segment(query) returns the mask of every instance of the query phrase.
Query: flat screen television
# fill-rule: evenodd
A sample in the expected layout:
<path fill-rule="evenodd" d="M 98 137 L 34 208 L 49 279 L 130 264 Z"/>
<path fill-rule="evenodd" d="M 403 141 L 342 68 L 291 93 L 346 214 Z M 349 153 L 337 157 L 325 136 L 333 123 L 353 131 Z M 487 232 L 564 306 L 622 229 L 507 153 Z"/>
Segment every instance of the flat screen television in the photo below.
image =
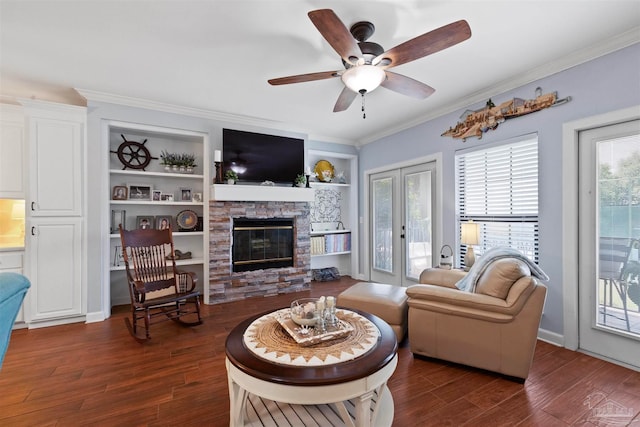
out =
<path fill-rule="evenodd" d="M 223 149 L 222 158 L 224 170 L 232 169 L 237 172 L 240 182 L 259 183 L 266 181 L 271 181 L 275 183 L 293 183 L 297 175 L 304 173 L 304 140 L 302 139 L 256 133 L 230 129 L 223 129 Z"/>

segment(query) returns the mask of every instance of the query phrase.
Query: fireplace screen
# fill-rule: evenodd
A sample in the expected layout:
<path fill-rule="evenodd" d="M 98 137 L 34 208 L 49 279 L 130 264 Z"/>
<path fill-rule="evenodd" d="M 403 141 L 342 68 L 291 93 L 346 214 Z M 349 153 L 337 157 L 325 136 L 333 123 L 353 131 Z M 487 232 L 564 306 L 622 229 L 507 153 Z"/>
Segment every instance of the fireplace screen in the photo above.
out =
<path fill-rule="evenodd" d="M 293 266 L 293 219 L 276 218 L 264 219 L 236 218 L 233 222 L 233 237 L 232 256 L 233 272 L 241 272 L 262 269 L 289 267 Z"/>

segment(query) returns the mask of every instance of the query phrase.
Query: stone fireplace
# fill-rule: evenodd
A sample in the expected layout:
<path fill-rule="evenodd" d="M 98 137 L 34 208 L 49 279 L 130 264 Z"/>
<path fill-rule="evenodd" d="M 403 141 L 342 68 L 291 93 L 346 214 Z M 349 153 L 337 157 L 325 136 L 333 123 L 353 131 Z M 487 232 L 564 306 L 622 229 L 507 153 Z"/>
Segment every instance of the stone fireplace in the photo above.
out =
<path fill-rule="evenodd" d="M 225 201 L 211 200 L 209 206 L 210 213 L 209 226 L 210 243 L 209 256 L 209 302 L 213 304 L 243 299 L 255 296 L 267 296 L 304 290 L 309 288 L 311 280 L 310 263 L 310 233 L 309 203 L 297 201 Z M 280 266 L 276 260 L 269 269 L 271 260 L 257 268 L 249 271 L 236 271 L 244 268 L 234 268 L 233 263 L 234 239 L 234 222 L 244 228 L 274 227 L 273 223 L 280 225 L 288 223 L 291 240 L 290 256 L 280 256 L 287 252 L 286 244 L 280 243 L 280 232 L 276 233 L 274 240 L 266 243 L 263 238 L 265 232 L 257 232 L 248 236 L 248 248 L 243 249 L 241 257 L 247 258 L 247 252 L 261 252 L 269 258 L 290 258 L 286 267 Z M 283 252 L 264 251 L 265 245 L 278 247 Z M 247 239 L 236 234 L 235 239 Z M 243 259 L 250 264 L 256 261 Z M 283 229 L 281 234 L 286 235 L 287 231 Z"/>

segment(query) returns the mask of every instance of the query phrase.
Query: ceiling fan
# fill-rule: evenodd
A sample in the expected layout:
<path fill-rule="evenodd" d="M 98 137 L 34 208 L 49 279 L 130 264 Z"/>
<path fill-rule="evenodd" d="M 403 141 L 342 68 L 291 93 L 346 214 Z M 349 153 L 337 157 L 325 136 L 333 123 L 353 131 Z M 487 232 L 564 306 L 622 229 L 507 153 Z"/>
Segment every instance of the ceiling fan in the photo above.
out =
<path fill-rule="evenodd" d="M 334 112 L 345 111 L 352 103 L 359 92 L 363 98 L 363 105 L 362 109 L 364 114 L 364 95 L 380 86 L 404 95 L 419 99 L 428 98 L 435 90 L 431 86 L 405 76 L 387 70 L 391 68 L 421 58 L 452 46 L 470 38 L 472 32 L 466 20 L 460 20 L 413 38 L 386 51 L 379 44 L 367 41 L 375 31 L 374 24 L 364 21 L 355 23 L 349 31 L 332 9 L 322 9 L 309 12 L 308 16 L 321 34 L 341 57 L 345 70 L 309 73 L 267 80 L 272 85 L 282 85 L 341 77 L 345 86 L 339 96 L 333 110 Z"/>

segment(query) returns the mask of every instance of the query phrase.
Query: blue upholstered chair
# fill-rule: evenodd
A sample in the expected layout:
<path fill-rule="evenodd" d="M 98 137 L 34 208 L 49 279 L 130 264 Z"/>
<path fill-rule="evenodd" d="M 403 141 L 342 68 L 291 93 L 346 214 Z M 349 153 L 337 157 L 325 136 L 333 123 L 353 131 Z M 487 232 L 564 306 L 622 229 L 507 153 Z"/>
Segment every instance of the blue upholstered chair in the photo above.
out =
<path fill-rule="evenodd" d="M 0 369 L 1 369 L 5 354 L 9 344 L 13 325 L 30 284 L 29 280 L 23 275 L 15 273 L 0 273 Z"/>

